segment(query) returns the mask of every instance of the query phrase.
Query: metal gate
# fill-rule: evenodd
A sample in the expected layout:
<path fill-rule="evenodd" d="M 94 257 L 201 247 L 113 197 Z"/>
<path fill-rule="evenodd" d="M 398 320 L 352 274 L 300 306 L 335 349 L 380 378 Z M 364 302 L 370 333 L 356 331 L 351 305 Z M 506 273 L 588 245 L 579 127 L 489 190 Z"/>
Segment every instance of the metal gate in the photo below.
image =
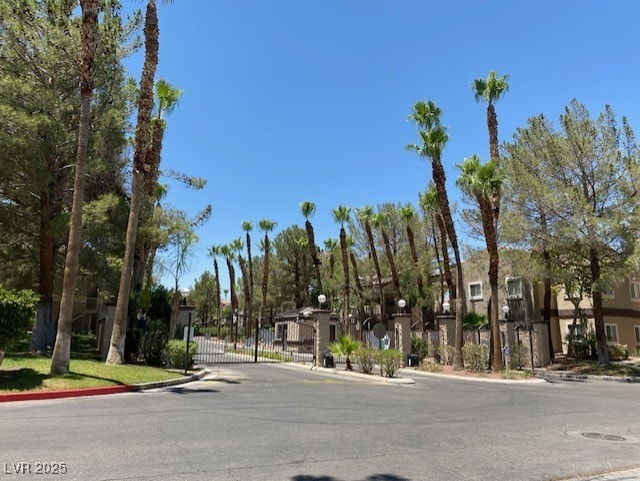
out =
<path fill-rule="evenodd" d="M 232 332 L 223 338 L 206 332 L 200 335 L 197 331 L 194 340 L 197 345 L 197 353 L 194 361 L 199 364 L 261 363 L 292 362 L 299 362 L 314 363 L 315 329 L 313 325 L 290 321 L 288 322 L 276 322 L 275 326 L 271 326 L 261 329 L 258 334 L 258 342 L 256 346 L 255 332 L 245 336 L 237 332 Z"/>

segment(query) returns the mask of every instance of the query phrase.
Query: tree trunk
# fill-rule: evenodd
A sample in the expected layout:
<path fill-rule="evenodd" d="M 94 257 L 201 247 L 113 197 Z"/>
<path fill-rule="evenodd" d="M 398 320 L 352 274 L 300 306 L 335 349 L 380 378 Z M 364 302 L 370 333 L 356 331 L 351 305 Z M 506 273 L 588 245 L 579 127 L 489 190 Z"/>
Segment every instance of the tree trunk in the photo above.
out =
<path fill-rule="evenodd" d="M 424 299 L 424 295 L 423 278 L 421 271 L 420 273 L 419 259 L 416 248 L 414 234 L 412 228 L 407 224 L 406 231 L 411 253 L 414 264 L 416 271 L 416 275 L 419 295 L 420 299 Z"/>
<path fill-rule="evenodd" d="M 69 369 L 71 334 L 73 319 L 73 308 L 82 238 L 82 212 L 84 203 L 85 177 L 88 149 L 89 135 L 91 127 L 91 101 L 94 85 L 95 56 L 98 40 L 98 16 L 100 5 L 98 0 L 81 0 L 82 16 L 81 35 L 82 41 L 81 78 L 80 82 L 81 100 L 77 150 L 70 232 L 65 263 L 62 293 L 56 340 L 51 361 L 50 372 L 55 375 L 66 374 Z"/>
<path fill-rule="evenodd" d="M 364 291 L 360 279 L 358 270 L 357 261 L 355 255 L 352 251 L 349 251 L 349 255 L 353 272 L 355 282 L 358 293 L 358 295 L 362 302 L 362 308 L 364 305 Z"/>
<path fill-rule="evenodd" d="M 141 173 L 134 170 L 132 178 L 132 193 L 125 245 L 125 250 L 119 286 L 118 295 L 114 317 L 114 322 L 110 342 L 110 346 L 106 361 L 107 364 L 122 364 L 125 362 L 124 351 L 127 323 L 129 297 L 132 279 L 133 259 L 133 252 L 135 248 L 135 241 L 140 208 L 141 195 Z"/>
<path fill-rule="evenodd" d="M 265 232 L 264 243 L 264 253 L 263 270 L 262 289 L 261 310 L 260 315 L 260 319 L 261 325 L 265 326 L 265 319 L 266 301 L 268 285 L 269 261 L 269 252 L 270 248 L 268 235 Z"/>
<path fill-rule="evenodd" d="M 177 287 L 173 291 L 170 316 L 169 337 L 170 340 L 176 339 L 176 333 L 180 312 L 181 293 Z"/>
<path fill-rule="evenodd" d="M 307 218 L 305 225 L 306 230 L 308 239 L 308 246 L 310 254 L 316 275 L 317 287 L 319 293 L 323 293 L 322 283 L 320 269 L 320 262 L 318 258 L 313 227 L 309 220 Z"/>
<path fill-rule="evenodd" d="M 598 359 L 600 364 L 604 365 L 608 365 L 609 361 L 603 311 L 602 298 L 602 294 L 599 288 L 594 288 L 592 292 L 593 308 Z M 596 249 L 590 248 L 590 265 L 592 281 L 593 285 L 597 285 L 598 280 L 600 279 L 601 273 L 600 261 Z"/>
<path fill-rule="evenodd" d="M 389 238 L 385 229 L 382 226 L 381 231 L 382 235 L 386 254 L 390 269 L 395 293 L 396 297 L 395 302 L 396 302 L 403 296 L 401 296 L 399 280 L 396 267 L 395 262 L 391 248 Z"/>
<path fill-rule="evenodd" d="M 146 10 L 144 31 L 145 43 L 145 59 L 140 84 L 140 92 L 138 100 L 138 113 L 135 137 L 135 145 L 132 174 L 132 186 L 131 203 L 125 245 L 125 250 L 113 327 L 107 359 L 107 364 L 122 364 L 124 360 L 124 348 L 126 332 L 127 316 L 133 266 L 133 259 L 136 241 L 141 202 L 141 194 L 148 144 L 150 122 L 153 103 L 153 86 L 156 68 L 158 63 L 159 33 L 156 7 L 154 0 L 149 0 Z"/>
<path fill-rule="evenodd" d="M 31 342 L 31 351 L 45 354 L 50 346 L 54 346 L 56 329 L 53 314 L 53 283 L 55 267 L 55 249 L 50 223 L 53 216 L 53 210 L 49 191 L 45 191 L 41 194 L 40 209 L 39 250 L 39 291 L 40 297 Z"/>
<path fill-rule="evenodd" d="M 455 350 L 453 366 L 454 370 L 462 370 L 464 367 L 462 355 L 463 337 L 463 319 L 466 309 L 466 294 L 463 277 L 461 261 L 457 237 L 453 220 L 450 210 L 448 198 L 446 190 L 446 178 L 444 169 L 439 158 L 432 158 L 432 172 L 433 178 L 436 188 L 438 203 L 440 207 L 447 234 L 455 255 L 457 276 L 456 285 L 456 313 L 455 324 L 456 328 L 455 337 Z"/>
<path fill-rule="evenodd" d="M 345 296 L 345 319 L 348 319 L 350 312 L 350 286 L 349 265 L 349 261 L 347 249 L 347 244 L 346 233 L 345 229 L 341 225 L 340 236 L 340 243 L 345 282 L 344 284 Z"/>
<path fill-rule="evenodd" d="M 220 283 L 219 270 L 218 266 L 217 261 L 214 256 L 213 265 L 214 263 L 214 271 L 216 283 L 217 312 L 217 337 L 220 338 L 221 334 L 220 330 L 221 326 L 221 294 Z"/>
<path fill-rule="evenodd" d="M 376 249 L 374 239 L 369 221 L 365 219 L 365 229 L 369 243 L 371 254 L 373 259 L 377 277 L 378 281 L 379 291 L 379 298 L 381 314 L 381 322 L 386 322 L 385 313 L 384 296 L 382 282 L 382 277 L 379 263 Z"/>

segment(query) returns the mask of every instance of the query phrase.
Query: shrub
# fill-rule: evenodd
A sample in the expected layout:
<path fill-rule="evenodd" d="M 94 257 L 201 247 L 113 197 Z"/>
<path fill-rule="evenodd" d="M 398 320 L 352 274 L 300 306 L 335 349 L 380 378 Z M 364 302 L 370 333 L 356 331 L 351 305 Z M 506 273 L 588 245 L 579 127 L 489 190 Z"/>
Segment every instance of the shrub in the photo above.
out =
<path fill-rule="evenodd" d="M 154 319 L 147 322 L 146 330 L 142 339 L 140 348 L 146 364 L 150 365 L 159 366 L 164 364 L 166 359 L 165 353 L 168 341 L 169 327 L 168 323 L 163 320 Z"/>
<path fill-rule="evenodd" d="M 477 372 L 486 369 L 488 365 L 488 347 L 482 344 L 467 344 L 462 347 L 462 354 L 465 367 L 472 371 Z"/>
<path fill-rule="evenodd" d="M 510 346 L 510 368 L 521 369 L 530 364 L 529 348 L 522 344 Z"/>
<path fill-rule="evenodd" d="M 380 365 L 381 372 L 384 376 L 392 378 L 398 369 L 399 370 L 402 367 L 403 355 L 399 350 L 395 349 L 389 349 L 378 352 L 378 362 Z"/>
<path fill-rule="evenodd" d="M 170 340 L 167 345 L 167 363 L 170 367 L 179 368 L 184 368 L 186 355 L 186 341 L 180 340 Z M 188 368 L 192 367 L 194 363 L 194 359 L 197 349 L 197 344 L 194 342 L 189 342 L 189 351 Z"/>
<path fill-rule="evenodd" d="M 411 353 L 412 353 L 418 356 L 418 361 L 421 363 L 428 354 L 429 352 L 429 343 L 421 337 L 413 336 L 411 339 Z"/>
<path fill-rule="evenodd" d="M 612 344 L 608 344 L 607 348 L 609 359 L 613 361 L 618 361 L 625 360 L 629 358 L 629 351 L 627 346 L 619 343 L 614 343 Z"/>
<path fill-rule="evenodd" d="M 443 359 L 445 364 L 450 366 L 453 365 L 454 361 L 455 351 L 455 347 L 452 345 L 446 345 L 444 348 L 444 359 Z"/>
<path fill-rule="evenodd" d="M 30 290 L 7 290 L 0 286 L 0 364 L 4 356 L 4 350 L 12 344 L 20 340 L 25 337 L 28 330 L 32 327 L 39 298 L 37 294 Z"/>
<path fill-rule="evenodd" d="M 476 329 L 486 324 L 487 322 L 487 316 L 483 314 L 479 314 L 474 311 L 470 311 L 464 316 L 463 320 L 463 324 L 465 328 L 470 329 Z"/>
<path fill-rule="evenodd" d="M 367 374 L 371 374 L 374 368 L 378 351 L 378 350 L 370 348 L 360 348 L 355 352 L 354 356 L 357 363 L 361 372 Z"/>
<path fill-rule="evenodd" d="M 340 335 L 338 340 L 330 344 L 328 348 L 333 354 L 338 355 L 342 355 L 346 357 L 346 370 L 352 370 L 350 359 L 350 356 L 354 353 L 359 349 L 361 345 L 360 341 L 356 340 L 352 338 L 348 335 Z"/>

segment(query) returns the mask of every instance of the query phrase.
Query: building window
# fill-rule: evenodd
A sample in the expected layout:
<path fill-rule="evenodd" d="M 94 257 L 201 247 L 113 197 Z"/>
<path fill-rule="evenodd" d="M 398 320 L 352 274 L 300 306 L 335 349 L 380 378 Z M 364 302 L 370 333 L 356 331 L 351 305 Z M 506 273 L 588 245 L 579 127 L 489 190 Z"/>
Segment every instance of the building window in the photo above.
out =
<path fill-rule="evenodd" d="M 614 289 L 610 287 L 608 288 L 606 288 L 602 289 L 601 293 L 603 298 L 606 299 L 611 300 L 615 298 Z"/>
<path fill-rule="evenodd" d="M 522 290 L 522 282 L 520 278 L 507 278 L 506 282 L 507 292 L 507 297 L 510 299 L 520 299 L 523 297 Z"/>
<path fill-rule="evenodd" d="M 573 323 L 569 323 L 571 324 L 567 324 L 567 334 L 569 335 L 573 335 L 577 337 L 581 337 L 585 335 L 586 333 L 585 327 L 582 323 L 577 323 L 574 327 Z"/>
<path fill-rule="evenodd" d="M 615 324 L 605 324 L 605 330 L 606 340 L 607 342 L 616 343 L 618 342 L 618 338 L 617 325 Z"/>
<path fill-rule="evenodd" d="M 633 281 L 635 282 L 630 282 L 629 287 L 630 285 L 630 294 L 631 300 L 638 301 L 640 301 L 640 282 L 639 282 Z"/>
<path fill-rule="evenodd" d="M 483 300 L 482 283 L 480 282 L 474 282 L 469 284 L 470 299 L 473 300 Z"/>
<path fill-rule="evenodd" d="M 639 344 L 640 344 L 640 326 L 634 326 L 635 331 L 635 335 L 636 343 Z"/>

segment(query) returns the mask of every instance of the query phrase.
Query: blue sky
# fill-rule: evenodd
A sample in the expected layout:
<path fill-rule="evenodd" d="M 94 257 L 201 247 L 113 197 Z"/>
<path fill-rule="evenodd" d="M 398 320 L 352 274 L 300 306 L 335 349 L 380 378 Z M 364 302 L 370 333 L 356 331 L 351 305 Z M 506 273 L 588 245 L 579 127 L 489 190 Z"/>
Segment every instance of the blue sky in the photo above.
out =
<path fill-rule="evenodd" d="M 205 189 L 193 193 L 173 183 L 166 201 L 193 214 L 211 203 L 213 216 L 198 232 L 202 244 L 193 271 L 180 282 L 187 287 L 205 270 L 213 270 L 205 249 L 243 235 L 241 223 L 247 219 L 255 224 L 253 239 L 261 236 L 256 224 L 264 217 L 279 223 L 273 235 L 292 224 L 304 224 L 298 204 L 306 199 L 317 204 L 317 212 L 312 219 L 318 243 L 339 233 L 330 211 L 342 203 L 352 207 L 390 202 L 415 202 L 430 178 L 431 166 L 403 148 L 416 140 L 416 128 L 406 120 L 415 101 L 433 99 L 442 109 L 451 140 L 443 153 L 451 201 L 461 200 L 455 185 L 456 165 L 473 153 L 488 158 L 486 106 L 475 102 L 469 85 L 474 78 L 486 77 L 491 69 L 510 76 L 510 91 L 497 105 L 500 142 L 510 140 L 515 129 L 540 112 L 555 120 L 574 96 L 596 114 L 608 103 L 619 116 L 626 115 L 634 127 L 640 130 L 640 56 L 638 28 L 640 1 L 545 0 L 529 1 L 326 0 L 322 1 L 286 0 L 177 0 L 169 5 L 159 5 L 160 59 L 157 78 L 164 78 L 184 91 L 181 103 L 168 119 L 162 166 L 209 179 Z M 140 55 L 126 61 L 131 74 L 139 79 L 141 63 Z M 144 8 L 144 2 L 125 2 L 128 8 Z"/>

